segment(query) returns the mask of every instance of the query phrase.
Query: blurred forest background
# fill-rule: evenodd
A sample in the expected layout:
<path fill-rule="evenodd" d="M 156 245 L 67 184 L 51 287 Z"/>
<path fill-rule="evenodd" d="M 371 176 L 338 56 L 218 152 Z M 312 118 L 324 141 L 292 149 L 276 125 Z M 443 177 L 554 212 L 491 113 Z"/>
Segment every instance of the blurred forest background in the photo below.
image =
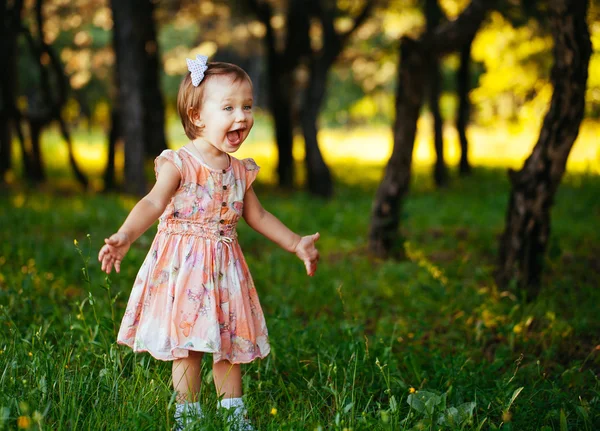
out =
<path fill-rule="evenodd" d="M 0 337 L 0 428 L 42 428 L 165 429 L 172 404 L 167 369 L 115 347 L 113 340 L 132 281 L 151 240 L 152 231 L 140 239 L 122 276 L 103 279 L 88 258 L 153 182 L 152 161 L 163 150 L 187 144 L 175 107 L 178 84 L 187 70 L 185 59 L 200 54 L 241 65 L 254 80 L 256 125 L 236 157 L 253 157 L 262 168 L 257 189 L 264 205 L 297 231 L 321 231 L 324 262 L 318 278 L 307 281 L 291 259 L 243 226 L 241 240 L 266 309 L 275 355 L 249 367 L 243 382 L 256 403 L 249 408 L 261 429 L 598 429 L 600 425 L 600 322 L 597 317 L 600 243 L 600 4 L 595 0 L 161 0 L 0 0 L 0 97 L 0 322 L 4 328 Z M 116 411 L 113 419 L 85 410 L 91 406 Z M 222 429 L 215 410 L 210 427 Z"/>

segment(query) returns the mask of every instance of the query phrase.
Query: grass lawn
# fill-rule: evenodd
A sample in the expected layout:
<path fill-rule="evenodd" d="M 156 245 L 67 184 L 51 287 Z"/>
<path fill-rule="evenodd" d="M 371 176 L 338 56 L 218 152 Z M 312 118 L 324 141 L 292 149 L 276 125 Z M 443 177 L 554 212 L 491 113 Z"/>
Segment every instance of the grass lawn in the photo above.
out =
<path fill-rule="evenodd" d="M 264 205 L 298 233 L 320 232 L 321 265 L 314 279 L 305 276 L 303 264 L 240 222 L 240 240 L 258 290 L 270 333 L 273 354 L 244 368 L 243 380 L 249 414 L 258 430 L 289 430 L 593 430 L 600 429 L 600 320 L 597 313 L 600 300 L 600 178 L 594 169 L 571 169 L 560 188 L 552 215 L 552 232 L 541 294 L 535 302 L 525 305 L 515 291 L 498 291 L 492 277 L 497 251 L 497 238 L 503 227 L 508 190 L 505 168 L 477 167 L 472 177 L 454 180 L 446 190 L 435 190 L 428 167 L 417 163 L 411 192 L 404 209 L 402 224 L 408 261 L 374 261 L 365 254 L 371 203 L 382 171 L 381 160 L 360 163 L 344 157 L 331 161 L 336 179 L 336 197 L 325 202 L 301 192 L 285 193 L 274 188 L 269 173 L 274 165 L 269 155 L 258 152 L 257 161 L 267 167 L 255 190 Z M 174 395 L 169 382 L 171 365 L 115 344 L 115 336 L 133 280 L 153 238 L 153 228 L 133 246 L 120 274 L 104 278 L 95 259 L 103 238 L 117 228 L 136 200 L 116 194 L 85 194 L 56 187 L 43 191 L 19 186 L 15 185 L 0 192 L 0 429 L 96 429 L 163 430 L 173 426 Z M 209 417 L 194 429 L 225 430 L 216 402 L 207 354 L 201 397 Z"/>

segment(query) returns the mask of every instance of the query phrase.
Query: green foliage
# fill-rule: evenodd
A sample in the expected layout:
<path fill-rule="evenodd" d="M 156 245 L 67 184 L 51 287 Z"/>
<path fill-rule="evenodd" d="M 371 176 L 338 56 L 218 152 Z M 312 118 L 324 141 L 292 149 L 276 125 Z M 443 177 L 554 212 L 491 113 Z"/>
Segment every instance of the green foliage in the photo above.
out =
<path fill-rule="evenodd" d="M 477 170 L 472 178 L 458 182 L 444 191 L 434 190 L 429 175 L 417 170 L 403 225 L 408 261 L 371 261 L 365 254 L 368 217 L 376 183 L 356 178 L 376 177 L 380 167 L 336 165 L 337 177 L 355 181 L 339 184 L 337 199 L 325 203 L 302 193 L 287 194 L 259 185 L 257 192 L 265 206 L 298 232 L 320 231 L 322 259 L 316 277 L 306 278 L 302 264 L 242 223 L 239 237 L 256 283 L 268 323 L 273 351 L 267 359 L 245 366 L 243 380 L 249 413 L 258 429 L 449 430 L 516 430 L 565 429 L 592 430 L 600 428 L 600 352 L 594 342 L 600 329 L 597 313 L 600 277 L 597 225 L 599 178 L 588 175 L 569 175 L 559 191 L 553 215 L 554 252 L 548 256 L 542 294 L 533 304 L 525 304 L 511 292 L 498 291 L 491 280 L 498 234 L 502 230 L 508 185 L 503 172 Z M 102 276 L 95 258 L 102 239 L 120 223 L 135 201 L 115 195 L 60 195 L 18 190 L 0 194 L 0 429 L 15 429 L 19 424 L 42 429 L 166 429 L 172 426 L 174 396 L 170 384 L 170 365 L 115 344 L 115 336 L 133 281 L 154 234 L 149 231 L 134 245 L 120 275 Z M 201 398 L 209 417 L 201 429 L 224 429 L 223 417 L 217 410 L 207 354 Z"/>

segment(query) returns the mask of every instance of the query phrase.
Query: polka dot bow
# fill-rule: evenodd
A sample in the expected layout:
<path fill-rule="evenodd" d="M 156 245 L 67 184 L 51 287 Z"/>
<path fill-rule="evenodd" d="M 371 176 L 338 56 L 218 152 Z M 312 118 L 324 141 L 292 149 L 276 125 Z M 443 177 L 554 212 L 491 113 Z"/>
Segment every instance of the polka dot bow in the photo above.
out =
<path fill-rule="evenodd" d="M 196 88 L 200 83 L 204 76 L 204 72 L 208 69 L 207 63 L 208 57 L 203 55 L 197 55 L 196 60 L 192 60 L 188 58 L 186 58 L 188 69 L 191 73 L 192 83 Z"/>

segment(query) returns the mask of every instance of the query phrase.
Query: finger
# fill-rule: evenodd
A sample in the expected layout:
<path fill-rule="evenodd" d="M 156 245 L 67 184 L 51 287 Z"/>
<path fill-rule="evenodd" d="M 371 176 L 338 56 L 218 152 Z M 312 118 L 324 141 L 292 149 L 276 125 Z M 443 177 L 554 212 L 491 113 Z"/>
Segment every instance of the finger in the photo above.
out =
<path fill-rule="evenodd" d="M 104 258 L 103 263 L 103 271 L 107 273 L 107 274 L 110 273 L 113 261 L 113 257 L 110 255 L 108 255 Z"/>
<path fill-rule="evenodd" d="M 112 270 L 112 266 L 113 264 L 112 260 L 109 260 L 107 263 L 106 273 L 109 274 L 110 274 Z"/>
<path fill-rule="evenodd" d="M 113 234 L 107 239 L 105 239 L 105 242 L 113 246 L 117 246 L 121 245 L 122 241 L 122 240 L 121 236 L 117 234 Z"/>
<path fill-rule="evenodd" d="M 105 260 L 104 270 L 107 274 L 110 273 L 112 265 L 112 258 L 109 256 L 107 256 L 107 258 Z"/>
<path fill-rule="evenodd" d="M 98 255 L 98 259 L 99 261 L 103 260 L 106 254 L 108 253 L 109 249 L 107 245 L 104 245 L 100 250 Z"/>
<path fill-rule="evenodd" d="M 309 260 L 305 260 L 305 265 L 307 272 L 308 275 L 311 276 L 313 275 L 316 269 L 316 264 Z"/>
<path fill-rule="evenodd" d="M 314 242 L 318 241 L 320 237 L 320 233 L 318 232 L 312 235 L 313 242 Z"/>
<path fill-rule="evenodd" d="M 121 262 L 120 260 L 116 260 L 114 266 L 117 273 L 120 273 L 121 266 Z"/>

